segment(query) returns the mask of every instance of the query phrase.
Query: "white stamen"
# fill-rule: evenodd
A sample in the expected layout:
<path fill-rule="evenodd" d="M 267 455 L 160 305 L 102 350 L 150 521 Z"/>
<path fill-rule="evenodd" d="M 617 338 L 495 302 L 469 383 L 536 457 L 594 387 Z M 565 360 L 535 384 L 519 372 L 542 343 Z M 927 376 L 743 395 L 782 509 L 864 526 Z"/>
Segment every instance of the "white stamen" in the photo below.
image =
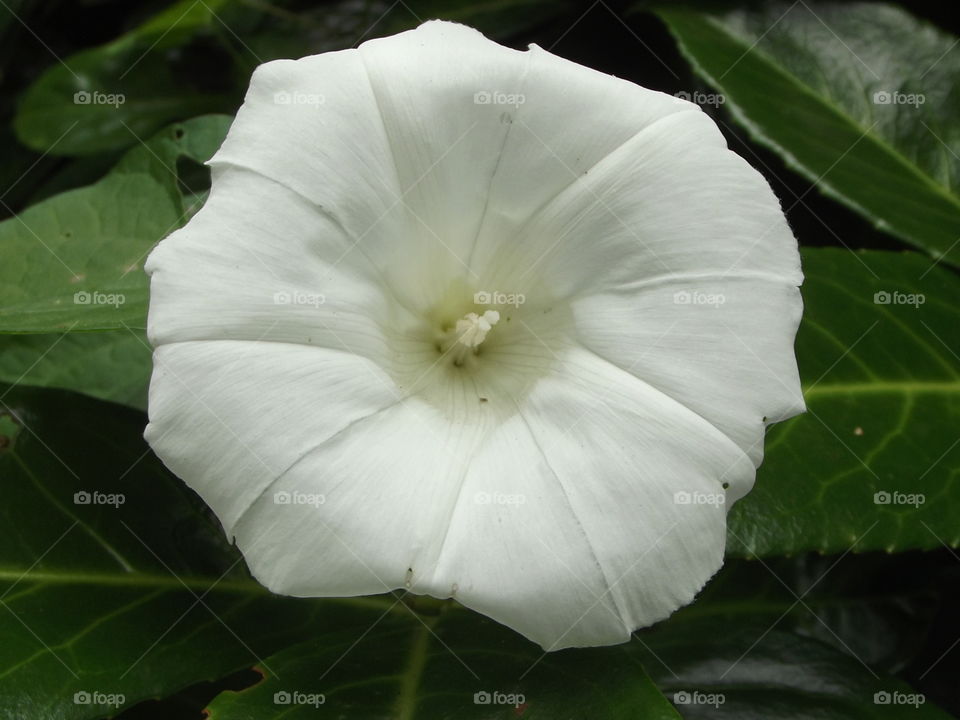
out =
<path fill-rule="evenodd" d="M 475 348 L 482 343 L 491 329 L 500 319 L 500 313 L 489 309 L 480 316 L 473 312 L 469 313 L 457 321 L 455 331 L 458 342 L 469 348 Z"/>

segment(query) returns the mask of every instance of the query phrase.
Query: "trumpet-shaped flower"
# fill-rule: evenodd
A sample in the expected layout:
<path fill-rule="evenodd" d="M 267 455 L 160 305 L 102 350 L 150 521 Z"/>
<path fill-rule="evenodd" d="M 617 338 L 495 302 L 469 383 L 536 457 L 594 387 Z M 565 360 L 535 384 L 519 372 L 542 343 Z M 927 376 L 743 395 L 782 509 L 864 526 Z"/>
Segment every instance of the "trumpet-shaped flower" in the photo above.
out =
<path fill-rule="evenodd" d="M 728 507 L 752 488 L 767 425 L 804 409 L 792 344 L 801 313 L 799 258 L 795 241 L 768 183 L 727 146 L 715 124 L 695 105 L 571 63 L 533 46 L 523 53 L 497 45 L 465 26 L 434 22 L 348 50 L 259 66 L 228 137 L 213 159 L 211 193 L 201 212 L 152 252 L 149 335 L 155 349 L 147 439 L 164 462 L 202 496 L 240 547 L 254 576 L 274 592 L 298 596 L 356 596 L 398 589 L 456 600 L 515 629 L 548 648 L 618 643 L 690 601 L 723 561 Z"/>

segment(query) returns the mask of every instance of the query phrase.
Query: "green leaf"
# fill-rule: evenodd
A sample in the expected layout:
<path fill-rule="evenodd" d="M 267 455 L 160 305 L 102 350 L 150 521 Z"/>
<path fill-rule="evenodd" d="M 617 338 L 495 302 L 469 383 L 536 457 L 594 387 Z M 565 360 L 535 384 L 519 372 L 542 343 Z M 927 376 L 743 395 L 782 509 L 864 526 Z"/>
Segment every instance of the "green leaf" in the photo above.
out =
<path fill-rule="evenodd" d="M 389 613 L 360 638 L 352 631 L 313 639 L 272 656 L 263 682 L 244 691 L 222 693 L 208 708 L 210 720 L 254 720 L 283 712 L 286 718 L 314 717 L 318 710 L 339 717 L 439 718 L 676 717 L 647 683 L 650 676 L 670 699 L 677 693 L 724 694 L 721 707 L 677 704 L 684 717 L 762 718 L 766 720 L 899 718 L 904 706 L 874 706 L 874 693 L 899 693 L 898 700 L 915 693 L 904 683 L 862 665 L 863 657 L 875 661 L 874 649 L 882 646 L 881 659 L 893 648 L 903 657 L 899 642 L 886 638 L 857 638 L 857 634 L 922 634 L 928 626 L 929 612 L 920 623 L 910 617 L 909 603 L 895 594 L 865 597 L 868 588 L 860 584 L 858 597 L 848 597 L 847 572 L 867 583 L 890 558 L 849 557 L 844 568 L 831 576 L 836 560 L 782 561 L 769 567 L 746 561 L 730 562 L 692 605 L 624 645 L 544 654 L 497 624 L 444 603 L 437 614 L 411 624 Z M 472 704 L 474 693 L 523 695 L 521 706 Z M 947 716 L 925 701 L 917 718 L 938 720 Z M 813 627 L 829 638 L 830 645 L 805 636 Z"/>
<path fill-rule="evenodd" d="M 729 559 L 691 605 L 681 609 L 667 621 L 682 636 L 686 620 L 708 618 L 717 623 L 766 623 L 781 630 L 816 639 L 860 660 L 876 672 L 897 673 L 921 654 L 942 601 L 936 589 L 945 581 L 937 571 L 936 554 L 921 558 L 914 553 L 891 556 L 884 553 L 849 554 L 839 557 L 808 553 L 792 558 L 772 558 L 759 562 L 755 560 Z M 901 582 L 891 583 L 891 578 L 899 578 Z"/>
<path fill-rule="evenodd" d="M 211 680 L 252 665 L 272 652 L 308 637 L 357 627 L 357 635 L 390 605 L 381 600 L 301 600 L 273 596 L 247 575 L 239 553 L 226 543 L 220 526 L 198 498 L 164 470 L 142 441 L 143 414 L 59 391 L 17 388 L 0 392 L 0 593 L 0 716 L 47 720 L 94 718 L 114 711 L 105 697 L 101 703 L 74 704 L 74 693 L 123 695 L 122 707 L 150 697 L 162 697 L 201 680 Z"/>
<path fill-rule="evenodd" d="M 853 657 L 823 643 L 775 628 L 768 622 L 711 618 L 682 619 L 678 617 L 639 634 L 640 643 L 631 643 L 630 649 L 656 680 L 662 691 L 675 702 L 686 720 L 892 720 L 908 717 L 918 720 L 949 720 L 949 716 L 900 680 L 878 674 Z"/>
<path fill-rule="evenodd" d="M 802 290 L 806 311 L 797 338 L 797 354 L 808 412 L 771 428 L 766 441 L 766 455 L 752 492 L 732 508 L 729 518 L 728 553 L 734 555 L 781 555 L 813 550 L 824 552 L 921 549 L 960 544 L 958 476 L 960 472 L 960 444 L 956 431 L 960 418 L 960 283 L 954 273 L 936 266 L 920 254 L 871 251 L 854 253 L 838 249 L 806 249 L 801 253 L 806 278 Z"/>
<path fill-rule="evenodd" d="M 341 718 L 390 718 L 394 720 L 446 718 L 522 718 L 550 720 L 561 717 L 642 718 L 649 720 L 679 720 L 679 716 L 637 664 L 631 661 L 624 647 L 569 650 L 545 654 L 536 646 L 487 618 L 443 605 L 436 616 L 412 622 L 399 618 L 384 619 L 360 638 L 356 632 L 336 633 L 302 643 L 267 659 L 272 671 L 264 671 L 264 681 L 245 691 L 223 693 L 207 708 L 210 720 L 254 720 L 268 717 L 315 718 L 318 711 Z"/>
<path fill-rule="evenodd" d="M 74 54 L 53 65 L 30 86 L 21 99 L 14 121 L 14 128 L 20 141 L 33 149 L 55 155 L 86 155 L 128 147 L 149 136 L 169 122 L 207 113 L 225 111 L 234 105 L 233 100 L 222 93 L 199 86 L 191 75 L 200 75 L 195 62 L 188 71 L 174 71 L 174 57 L 166 55 L 164 51 L 182 44 L 201 31 L 218 25 L 215 14 L 228 0 L 181 0 L 110 43 Z"/>
<path fill-rule="evenodd" d="M 222 143 L 231 119 L 225 116 L 206 116 L 169 127 L 144 144 L 130 150 L 108 175 L 93 185 L 62 193 L 39 203 L 0 224 L 0 248 L 7 260 L 0 266 L 0 333 L 41 333 L 145 327 L 148 283 L 142 271 L 143 261 L 156 242 L 184 223 L 193 206 L 183 195 L 199 188 L 184 188 L 178 180 L 178 161 L 183 158 L 204 163 Z"/>
<path fill-rule="evenodd" d="M 696 72 L 725 95 L 725 105 L 755 140 L 779 153 L 788 165 L 815 182 L 820 190 L 859 212 L 878 227 L 956 266 L 960 263 L 960 126 L 956 122 L 960 106 L 955 80 L 960 71 L 960 53 L 950 52 L 957 40 L 890 4 L 808 2 L 758 4 L 754 10 L 707 13 L 669 7 L 658 10 Z"/>
<path fill-rule="evenodd" d="M 151 371 L 151 351 L 143 332 L 124 330 L 120 331 L 97 333 L 68 333 L 56 335 L 0 335 L 0 383 L 67 389 L 140 409 L 146 409 L 147 392 Z"/>

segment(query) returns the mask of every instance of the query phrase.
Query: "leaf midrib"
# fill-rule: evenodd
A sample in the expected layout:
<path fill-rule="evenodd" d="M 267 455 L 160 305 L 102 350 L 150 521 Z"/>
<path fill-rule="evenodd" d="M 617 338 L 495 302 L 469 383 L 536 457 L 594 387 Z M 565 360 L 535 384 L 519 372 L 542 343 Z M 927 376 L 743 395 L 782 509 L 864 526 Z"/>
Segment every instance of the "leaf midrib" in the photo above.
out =
<path fill-rule="evenodd" d="M 822 383 L 815 386 L 803 388 L 803 394 L 805 398 L 835 395 L 863 395 L 896 394 L 905 395 L 935 393 L 955 394 L 960 392 L 960 381 L 922 381 L 904 380 L 902 381 L 877 381 L 838 383 Z"/>
<path fill-rule="evenodd" d="M 431 620 L 420 619 L 420 624 L 414 630 L 414 636 L 411 644 L 407 662 L 401 674 L 400 691 L 398 695 L 395 707 L 395 717 L 399 720 L 413 720 L 417 705 L 416 698 L 427 662 L 430 636 L 433 632 L 432 627 L 440 619 L 438 617 Z"/>
<path fill-rule="evenodd" d="M 27 572 L 13 568 L 0 568 L 0 581 L 10 580 L 19 584 L 28 582 L 33 583 L 79 585 L 96 585 L 108 587 L 131 587 L 144 588 L 167 587 L 178 589 L 194 589 L 205 590 L 216 582 L 216 578 L 190 577 L 177 578 L 171 575 L 158 575 L 147 573 L 127 573 L 123 574 L 105 573 L 88 573 L 49 571 Z M 222 580 L 214 586 L 218 590 L 234 592 L 260 592 L 269 594 L 268 590 L 254 581 L 245 579 L 243 580 Z"/>
<path fill-rule="evenodd" d="M 11 581 L 17 584 L 36 583 L 50 585 L 92 585 L 106 587 L 124 587 L 141 589 L 156 588 L 164 588 L 172 590 L 191 591 L 195 590 L 215 592 L 272 595 L 271 591 L 254 580 L 250 579 L 222 580 L 217 582 L 216 578 L 164 575 L 148 573 L 87 573 L 48 571 L 33 571 L 25 573 L 21 570 L 14 568 L 0 568 L 0 581 Z M 345 604 L 367 607 L 386 607 L 390 605 L 389 601 L 373 597 L 333 597 L 321 599 L 334 601 Z"/>
<path fill-rule="evenodd" d="M 960 212 L 960 199 L 938 183 L 934 179 L 881 136 L 871 131 L 873 127 L 864 128 L 860 122 L 851 116 L 844 110 L 815 92 L 799 78 L 787 70 L 772 57 L 757 45 L 748 46 L 744 39 L 731 32 L 710 15 L 705 15 L 705 21 L 716 31 L 730 39 L 735 45 L 745 48 L 747 52 L 756 52 L 773 72 L 785 79 L 801 93 L 812 98 L 827 110 L 833 112 L 877 146 L 910 170 L 912 174 L 931 190 L 935 194 L 944 198 Z M 695 58 L 691 56 L 689 60 L 698 67 L 714 86 L 722 89 L 724 84 L 711 73 Z M 682 15 L 691 13 L 675 13 L 665 10 L 660 12 L 661 16 Z M 775 142 L 766 132 L 761 130 L 771 142 Z M 686 44 L 679 38 L 682 47 Z M 762 127 L 754 123 L 759 131 Z"/>

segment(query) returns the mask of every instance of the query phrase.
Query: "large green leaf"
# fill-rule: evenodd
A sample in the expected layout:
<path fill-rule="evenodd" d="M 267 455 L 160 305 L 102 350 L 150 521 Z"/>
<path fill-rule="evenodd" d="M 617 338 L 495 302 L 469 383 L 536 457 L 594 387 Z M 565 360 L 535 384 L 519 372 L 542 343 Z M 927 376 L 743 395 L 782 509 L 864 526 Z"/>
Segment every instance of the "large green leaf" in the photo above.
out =
<path fill-rule="evenodd" d="M 859 660 L 826 644 L 775 628 L 769 623 L 712 617 L 670 621 L 638 635 L 643 642 L 630 647 L 662 689 L 677 704 L 686 720 L 897 720 L 909 717 L 918 720 L 947 720 L 951 717 L 901 681 L 877 674 Z"/>
<path fill-rule="evenodd" d="M 761 561 L 728 558 L 723 567 L 690 606 L 681 609 L 666 622 L 682 637 L 686 620 L 710 619 L 716 623 L 761 624 L 818 640 L 860 660 L 877 673 L 897 673 L 919 658 L 923 651 L 940 602 L 937 587 L 944 582 L 933 553 L 921 558 L 919 553 L 888 554 L 874 552 L 839 556 L 810 553 L 790 558 L 771 558 Z M 947 571 L 953 573 L 952 558 L 946 561 Z M 905 581 L 891 583 L 891 576 Z"/>
<path fill-rule="evenodd" d="M 684 718 L 729 720 L 893 720 L 907 717 L 943 720 L 948 716 L 892 674 L 916 657 L 932 626 L 938 578 L 910 578 L 909 567 L 923 567 L 915 558 L 875 553 L 834 557 L 808 556 L 762 562 L 730 560 L 693 603 L 677 612 L 666 621 L 638 632 L 628 649 L 667 696 L 675 701 Z M 935 658 L 920 666 L 918 673 L 926 674 Z M 909 580 L 891 585 L 891 575 Z M 919 702 L 919 711 L 907 701 Z M 946 570 L 953 572 L 952 560 Z"/>
<path fill-rule="evenodd" d="M 728 554 L 780 555 L 815 550 L 826 552 L 928 548 L 960 544 L 960 489 L 957 484 L 960 467 L 960 356 L 960 280 L 917 253 L 852 252 L 836 249 L 803 250 L 805 313 L 797 338 L 797 356 L 809 412 L 773 427 L 767 437 L 765 459 L 752 492 L 730 511 Z"/>
<path fill-rule="evenodd" d="M 265 680 L 247 691 L 222 693 L 208 708 L 210 720 L 254 720 L 278 715 L 291 718 L 316 718 L 318 707 L 326 715 L 344 718 L 388 718 L 392 720 L 458 718 L 524 718 L 550 720 L 563 717 L 642 718 L 653 720 L 679 720 L 678 714 L 623 648 L 566 650 L 545 655 L 539 648 L 492 621 L 455 607 L 440 607 L 437 615 L 415 622 L 382 621 L 362 638 L 355 631 L 333 634 L 295 646 L 267 659 L 272 671 L 264 671 Z"/>
<path fill-rule="evenodd" d="M 68 389 L 141 409 L 146 409 L 147 391 L 151 370 L 151 351 L 143 332 L 125 330 L 97 333 L 67 333 L 56 335 L 0 335 L 0 383 Z"/>
<path fill-rule="evenodd" d="M 869 594 L 866 584 L 889 558 L 850 557 L 841 571 L 833 572 L 838 560 L 784 561 L 767 566 L 741 561 L 730 562 L 694 604 L 621 646 L 543 654 L 498 625 L 453 606 L 441 605 L 438 614 L 413 624 L 387 616 L 360 638 L 353 631 L 311 640 L 267 658 L 273 671 L 262 671 L 265 681 L 244 691 L 223 693 L 207 709 L 212 720 L 254 720 L 284 712 L 284 717 L 305 718 L 320 712 L 343 718 L 486 718 L 675 717 L 646 683 L 649 675 L 686 717 L 761 718 L 765 720 L 900 718 L 904 704 L 874 704 L 876 692 L 901 701 L 916 694 L 906 684 L 870 666 L 891 656 L 910 658 L 903 640 L 911 634 L 921 638 L 929 624 L 929 614 L 918 616 L 917 603 L 895 594 Z M 917 718 L 941 719 L 947 717 L 925 699 Z M 517 698 L 499 705 L 474 703 L 496 693 Z M 853 567 L 860 582 L 853 594 L 845 576 Z M 713 694 L 716 705 L 685 702 L 684 693 L 697 701 Z"/>
<path fill-rule="evenodd" d="M 960 71 L 960 53 L 951 52 L 957 39 L 917 20 L 896 6 L 872 3 L 811 2 L 756 4 L 756 9 L 709 13 L 664 6 L 657 14 L 666 22 L 695 71 L 724 94 L 727 107 L 754 139 L 778 152 L 789 165 L 814 181 L 819 189 L 865 215 L 875 225 L 955 265 L 960 263 L 960 182 L 960 95 L 956 91 L 956 79 Z"/>
<path fill-rule="evenodd" d="M 217 13 L 228 0 L 180 0 L 134 29 L 105 45 L 81 51 L 51 66 L 23 95 L 14 120 L 14 127 L 20 141 L 33 149 L 56 155 L 84 155 L 128 147 L 149 136 L 169 122 L 211 112 L 228 110 L 234 103 L 232 98 L 199 85 L 194 77 L 201 74 L 195 62 L 188 73 L 184 67 L 175 72 L 175 55 L 164 52 L 180 45 L 202 30 L 218 27 Z"/>
<path fill-rule="evenodd" d="M 0 394 L 0 625 L 0 717 L 62 720 L 99 717 L 109 712 L 102 696 L 123 695 L 122 707 L 148 697 L 163 697 L 183 687 L 253 665 L 268 654 L 312 635 L 359 626 L 358 633 L 390 605 L 383 600 L 305 601 L 271 595 L 247 575 L 239 554 L 225 543 L 222 530 L 196 496 L 166 472 L 141 439 L 142 414 L 59 391 L 16 388 Z M 87 693 L 104 703 L 74 704 L 74 693 Z"/>
<path fill-rule="evenodd" d="M 222 142 L 231 119 L 225 116 L 206 116 L 169 127 L 144 144 L 132 149 L 108 175 L 93 185 L 60 194 L 28 208 L 23 213 L 0 223 L 0 248 L 6 260 L 0 266 L 0 333 L 35 333 L 144 327 L 148 284 L 142 269 L 143 260 L 155 243 L 185 222 L 194 204 L 184 195 L 194 188 L 183 188 L 178 178 L 180 159 L 204 163 Z"/>

